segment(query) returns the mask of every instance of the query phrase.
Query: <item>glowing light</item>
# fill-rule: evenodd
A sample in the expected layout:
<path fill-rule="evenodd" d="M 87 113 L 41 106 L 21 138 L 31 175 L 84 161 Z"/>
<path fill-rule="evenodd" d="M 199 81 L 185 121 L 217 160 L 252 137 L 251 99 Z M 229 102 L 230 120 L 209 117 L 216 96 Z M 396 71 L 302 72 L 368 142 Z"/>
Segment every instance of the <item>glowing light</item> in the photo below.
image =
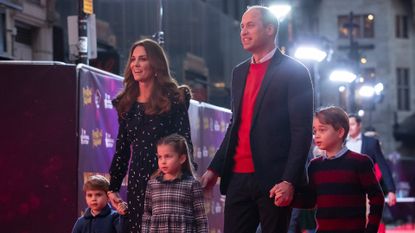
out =
<path fill-rule="evenodd" d="M 360 60 L 360 61 L 362 64 L 366 64 L 367 63 L 367 59 L 364 57 L 363 56 Z"/>
<path fill-rule="evenodd" d="M 312 60 L 320 62 L 324 60 L 327 56 L 327 54 L 326 52 L 314 47 L 299 47 L 295 52 L 294 56 L 299 59 L 304 60 Z"/>
<path fill-rule="evenodd" d="M 374 90 L 377 95 L 380 95 L 381 93 L 384 89 L 384 85 L 381 83 L 379 83 L 374 86 Z"/>
<path fill-rule="evenodd" d="M 370 21 L 374 20 L 374 15 L 373 14 L 369 14 L 367 17 L 369 21 L 370 19 Z"/>
<path fill-rule="evenodd" d="M 361 95 L 363 97 L 371 97 L 375 94 L 375 90 L 373 86 L 369 86 L 365 85 L 366 86 L 362 86 L 359 91 L 359 95 Z"/>
<path fill-rule="evenodd" d="M 353 73 L 349 71 L 345 70 L 334 70 L 330 75 L 329 79 L 333 81 L 341 82 L 345 82 L 349 83 L 353 82 L 356 78 L 356 75 Z"/>
<path fill-rule="evenodd" d="M 289 5 L 273 5 L 269 7 L 269 8 L 278 19 L 278 20 L 282 21 L 290 12 L 291 10 L 291 6 Z"/>

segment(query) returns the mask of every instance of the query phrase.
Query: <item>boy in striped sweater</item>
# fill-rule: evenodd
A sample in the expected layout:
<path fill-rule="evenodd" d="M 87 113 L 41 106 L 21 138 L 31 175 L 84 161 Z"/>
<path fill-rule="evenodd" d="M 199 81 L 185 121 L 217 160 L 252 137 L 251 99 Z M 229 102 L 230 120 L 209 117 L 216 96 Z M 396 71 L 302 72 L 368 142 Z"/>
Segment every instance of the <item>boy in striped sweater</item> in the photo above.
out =
<path fill-rule="evenodd" d="M 323 156 L 313 159 L 310 163 L 308 169 L 309 184 L 305 190 L 297 190 L 300 194 L 295 198 L 294 207 L 311 208 L 316 207 L 317 230 L 318 233 L 377 233 L 382 214 L 384 202 L 384 197 L 380 186 L 375 176 L 373 167 L 373 163 L 368 156 L 356 153 L 349 150 L 344 146 L 344 142 L 348 133 L 349 127 L 349 122 L 347 114 L 341 108 L 332 106 L 320 109 L 315 114 L 313 122 L 314 140 L 317 147 L 326 152 Z M 368 217 L 366 217 L 366 201 L 368 198 L 370 211 Z M 279 193 L 275 193 L 275 200 L 279 197 Z"/>

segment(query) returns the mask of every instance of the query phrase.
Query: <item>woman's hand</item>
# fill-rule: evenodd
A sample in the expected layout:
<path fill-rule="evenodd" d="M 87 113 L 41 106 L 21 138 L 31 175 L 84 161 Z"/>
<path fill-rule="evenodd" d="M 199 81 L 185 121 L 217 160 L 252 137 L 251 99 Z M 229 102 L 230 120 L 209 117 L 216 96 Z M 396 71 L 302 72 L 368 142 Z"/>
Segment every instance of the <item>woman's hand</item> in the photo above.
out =
<path fill-rule="evenodd" d="M 116 208 L 118 213 L 121 215 L 125 215 L 127 213 L 128 207 L 127 203 L 126 202 L 122 202 L 120 203 L 119 203 L 117 208 Z"/>
<path fill-rule="evenodd" d="M 127 203 L 123 201 L 119 194 L 119 192 L 115 192 L 110 191 L 109 190 L 107 194 L 113 208 L 115 208 L 119 214 L 124 215 L 127 213 Z"/>

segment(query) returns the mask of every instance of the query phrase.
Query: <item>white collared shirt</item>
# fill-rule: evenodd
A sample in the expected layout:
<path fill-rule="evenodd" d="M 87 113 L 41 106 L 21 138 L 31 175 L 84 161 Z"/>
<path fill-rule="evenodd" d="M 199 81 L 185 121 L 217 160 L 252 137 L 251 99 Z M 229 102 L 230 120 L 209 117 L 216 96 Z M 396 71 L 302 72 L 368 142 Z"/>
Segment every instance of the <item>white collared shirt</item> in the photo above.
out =
<path fill-rule="evenodd" d="M 348 149 L 347 147 L 343 146 L 334 156 L 330 157 L 327 156 L 327 154 L 324 154 L 322 155 L 323 159 L 331 160 L 339 158 L 345 154 L 347 153 Z"/>
<path fill-rule="evenodd" d="M 276 51 L 277 47 L 276 47 L 268 53 L 257 62 L 254 61 L 254 57 L 252 56 L 251 60 L 251 64 L 256 64 L 265 62 L 272 58 Z"/>
<path fill-rule="evenodd" d="M 347 148 L 348 148 L 352 151 L 356 152 L 357 153 L 361 153 L 362 147 L 362 135 L 361 133 L 355 138 L 351 138 L 353 137 L 348 136 L 346 140 L 346 144 Z"/>

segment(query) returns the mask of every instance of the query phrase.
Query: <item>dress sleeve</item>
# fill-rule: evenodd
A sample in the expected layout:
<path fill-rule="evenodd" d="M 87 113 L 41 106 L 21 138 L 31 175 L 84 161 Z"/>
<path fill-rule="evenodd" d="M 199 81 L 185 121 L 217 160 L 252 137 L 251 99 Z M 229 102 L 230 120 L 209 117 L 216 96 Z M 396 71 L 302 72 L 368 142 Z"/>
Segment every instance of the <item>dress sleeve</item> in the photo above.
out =
<path fill-rule="evenodd" d="M 193 212 L 195 220 L 196 226 L 195 225 L 196 232 L 201 233 L 207 233 L 208 231 L 208 226 L 207 217 L 205 212 L 204 203 L 203 192 L 199 182 L 195 180 L 192 185 L 193 203 Z"/>
<path fill-rule="evenodd" d="M 383 208 L 384 204 L 384 196 L 380 186 L 376 178 L 374 171 L 372 160 L 368 157 L 364 156 L 360 164 L 359 171 L 359 175 L 360 183 L 367 195 L 369 202 L 369 210 L 368 220 L 366 228 L 365 233 L 377 233 L 380 221 L 381 221 Z"/>
<path fill-rule="evenodd" d="M 152 210 L 152 193 L 150 181 L 147 185 L 145 196 L 144 206 L 144 210 L 142 220 L 142 233 L 149 233 L 150 231 L 151 222 Z"/>
<path fill-rule="evenodd" d="M 129 140 L 127 140 L 126 127 L 126 119 L 119 119 L 119 128 L 116 143 L 116 150 L 109 170 L 110 176 L 110 185 L 109 190 L 113 191 L 118 192 L 121 186 L 123 178 L 124 178 L 127 172 L 130 158 L 131 154 Z"/>

